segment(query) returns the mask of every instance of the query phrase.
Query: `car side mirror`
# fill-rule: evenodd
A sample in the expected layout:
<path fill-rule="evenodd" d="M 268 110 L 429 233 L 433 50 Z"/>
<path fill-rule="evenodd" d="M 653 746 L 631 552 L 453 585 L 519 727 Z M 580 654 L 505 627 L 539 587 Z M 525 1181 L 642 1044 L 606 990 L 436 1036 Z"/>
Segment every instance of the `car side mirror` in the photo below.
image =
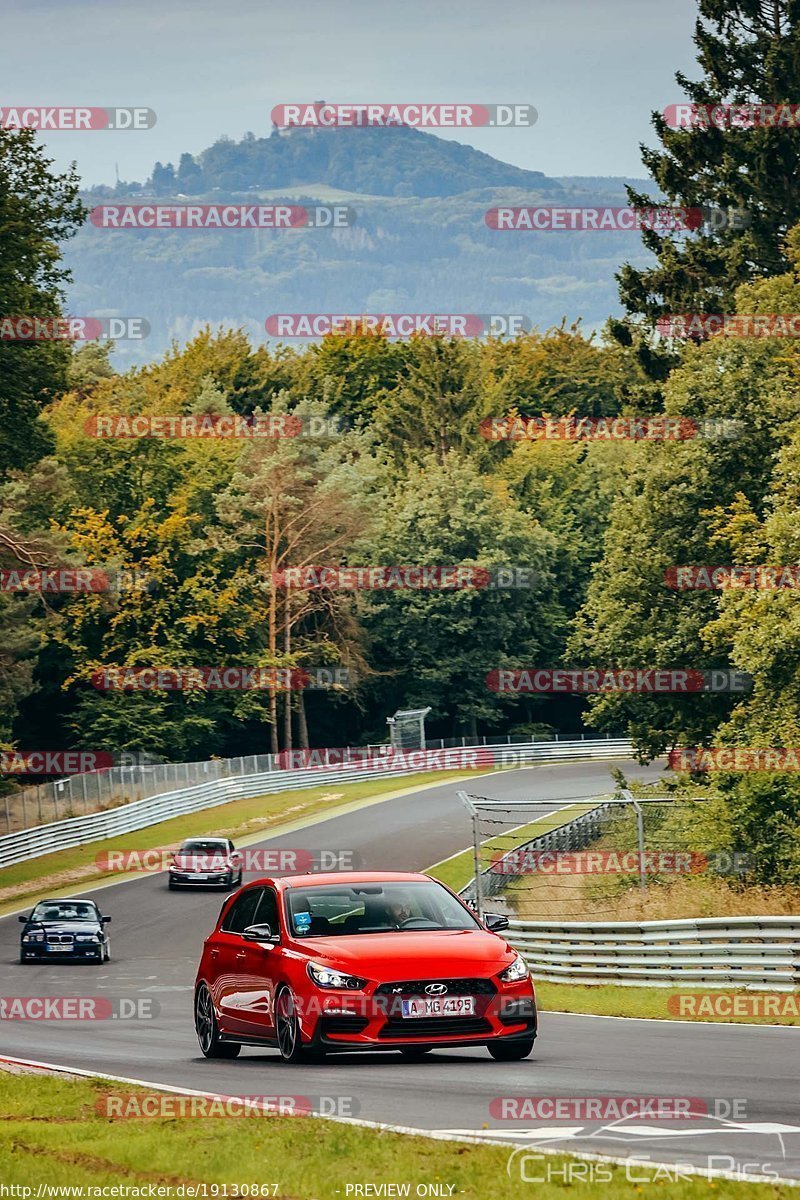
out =
<path fill-rule="evenodd" d="M 246 927 L 242 933 L 242 937 L 246 940 L 265 944 L 276 945 L 280 943 L 280 937 L 278 933 L 273 934 L 269 924 L 264 923 L 253 925 Z"/>
<path fill-rule="evenodd" d="M 112 918 L 111 916 L 102 915 L 100 919 L 102 924 L 106 924 L 111 922 Z"/>
<path fill-rule="evenodd" d="M 488 929 L 493 932 L 497 932 L 509 928 L 509 920 L 507 916 L 501 914 L 491 913 L 487 913 L 484 917 L 485 923 Z"/>
<path fill-rule="evenodd" d="M 23 924 L 29 922 L 29 915 L 25 914 L 20 914 L 18 917 L 19 922 Z"/>

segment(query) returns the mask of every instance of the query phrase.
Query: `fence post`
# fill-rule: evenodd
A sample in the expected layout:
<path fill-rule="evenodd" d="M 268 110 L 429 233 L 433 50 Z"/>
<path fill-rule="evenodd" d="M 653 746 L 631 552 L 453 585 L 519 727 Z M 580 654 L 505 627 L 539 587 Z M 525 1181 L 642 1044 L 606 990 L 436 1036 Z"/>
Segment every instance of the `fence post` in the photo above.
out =
<path fill-rule="evenodd" d="M 467 793 L 463 791 L 458 791 L 457 796 L 467 808 L 471 815 L 473 832 L 475 903 L 475 910 L 480 920 L 482 920 L 482 888 L 480 854 L 480 834 L 478 824 L 478 810 Z"/>
<path fill-rule="evenodd" d="M 644 835 L 643 812 L 641 805 L 632 797 L 629 791 L 626 796 L 630 797 L 636 815 L 637 827 L 637 839 L 639 859 L 639 866 L 640 888 L 647 891 L 647 886 L 645 866 L 645 840 Z"/>

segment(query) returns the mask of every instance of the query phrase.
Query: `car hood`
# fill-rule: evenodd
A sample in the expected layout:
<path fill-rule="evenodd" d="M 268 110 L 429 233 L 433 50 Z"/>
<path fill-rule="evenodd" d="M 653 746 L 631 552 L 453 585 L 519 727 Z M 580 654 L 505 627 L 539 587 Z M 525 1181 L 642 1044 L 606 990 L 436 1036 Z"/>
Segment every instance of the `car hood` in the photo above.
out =
<path fill-rule="evenodd" d="M 102 925 L 93 921 L 36 921 L 27 923 L 24 930 L 43 928 L 46 932 L 67 933 L 87 933 L 92 934 L 100 931 Z"/>
<path fill-rule="evenodd" d="M 310 958 L 333 968 L 362 975 L 377 982 L 388 982 L 406 979 L 482 976 L 495 973 L 513 961 L 516 953 L 505 940 L 489 932 L 478 930 L 450 930 L 433 932 L 400 932 L 333 936 L 304 939 L 301 944 Z"/>

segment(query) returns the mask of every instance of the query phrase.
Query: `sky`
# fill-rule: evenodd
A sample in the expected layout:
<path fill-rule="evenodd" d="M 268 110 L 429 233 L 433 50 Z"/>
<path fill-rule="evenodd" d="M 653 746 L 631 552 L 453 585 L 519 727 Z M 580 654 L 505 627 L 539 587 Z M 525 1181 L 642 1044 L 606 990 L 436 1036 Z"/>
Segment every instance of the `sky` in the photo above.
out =
<path fill-rule="evenodd" d="M 75 160 L 84 184 L 113 183 L 117 165 L 121 179 L 144 180 L 156 160 L 177 162 L 182 152 L 198 153 L 222 135 L 268 134 L 273 105 L 324 99 L 329 102 L 393 102 L 526 103 L 535 106 L 539 118 L 532 128 L 436 131 L 522 167 L 554 175 L 643 175 L 638 146 L 656 143 L 649 114 L 683 98 L 673 78 L 677 68 L 696 78 L 692 34 L 696 11 L 695 0 L 525 0 L 398 0 L 224 0 L 3 0 L 0 21 L 0 106 L 141 106 L 156 110 L 156 126 L 145 131 L 52 131 L 44 140 L 59 170 Z"/>

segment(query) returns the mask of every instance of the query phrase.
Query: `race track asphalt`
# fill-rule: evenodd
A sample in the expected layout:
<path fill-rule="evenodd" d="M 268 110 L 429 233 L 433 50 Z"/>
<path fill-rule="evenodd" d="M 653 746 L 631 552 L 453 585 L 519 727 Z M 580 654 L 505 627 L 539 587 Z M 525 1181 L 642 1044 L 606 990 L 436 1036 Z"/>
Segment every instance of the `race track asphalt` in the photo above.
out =
<path fill-rule="evenodd" d="M 534 1054 L 522 1063 L 496 1064 L 483 1049 L 435 1052 L 417 1064 L 392 1053 L 338 1055 L 301 1067 L 283 1065 L 276 1052 L 248 1048 L 234 1061 L 207 1061 L 199 1054 L 192 1023 L 192 988 L 201 946 L 221 906 L 222 895 L 198 891 L 169 893 L 164 875 L 146 875 L 87 893 L 112 915 L 112 960 L 106 964 L 18 964 L 19 925 L 15 916 L 0 919 L 0 960 L 3 966 L 2 996 L 91 996 L 151 998 L 160 1012 L 150 1020 L 56 1021 L 0 1021 L 0 1053 L 162 1084 L 234 1095 L 290 1095 L 338 1097 L 337 1111 L 363 1119 L 421 1129 L 462 1131 L 527 1147 L 525 1171 L 542 1170 L 532 1157 L 542 1145 L 655 1162 L 681 1163 L 786 1177 L 800 1177 L 800 1029 L 646 1021 L 543 1013 Z M 573 763 L 517 769 L 463 783 L 445 783 L 327 819 L 305 829 L 259 843 L 271 847 L 354 849 L 370 869 L 419 870 L 471 844 L 469 817 L 455 794 L 460 788 L 501 799 L 552 800 L 552 808 L 610 790 L 610 768 L 617 765 L 640 778 L 657 778 L 658 770 L 622 760 L 616 763 Z M 489 1109 L 495 1097 L 694 1097 L 705 1102 L 709 1115 L 688 1122 L 625 1120 L 499 1120 Z"/>

